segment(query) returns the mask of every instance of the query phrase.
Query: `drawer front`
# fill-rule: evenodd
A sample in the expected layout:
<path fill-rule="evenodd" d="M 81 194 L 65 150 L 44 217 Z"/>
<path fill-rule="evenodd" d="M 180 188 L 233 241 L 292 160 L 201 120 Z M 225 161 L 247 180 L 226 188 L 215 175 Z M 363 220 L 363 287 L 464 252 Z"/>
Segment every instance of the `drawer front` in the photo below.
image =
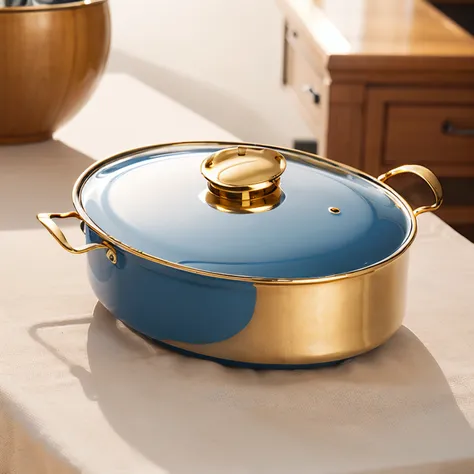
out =
<path fill-rule="evenodd" d="M 401 164 L 414 163 L 429 166 L 436 175 L 448 177 L 474 177 L 474 88 L 432 87 L 368 87 L 366 94 L 366 103 L 364 123 L 365 132 L 363 158 L 365 171 L 375 176 Z"/>
<path fill-rule="evenodd" d="M 474 104 L 438 105 L 422 105 L 388 104 L 386 119 L 385 142 L 383 162 L 388 165 L 404 164 L 408 162 L 421 163 L 428 165 L 433 164 L 448 163 L 453 165 L 474 164 Z"/>
<path fill-rule="evenodd" d="M 322 126 L 325 119 L 325 112 L 328 96 L 328 89 L 324 87 L 323 77 L 316 72 L 310 65 L 304 54 L 297 47 L 294 39 L 288 39 L 286 44 L 285 59 L 285 76 L 286 84 L 294 91 L 299 103 L 303 110 L 303 114 L 308 122 L 310 127 L 317 128 Z"/>

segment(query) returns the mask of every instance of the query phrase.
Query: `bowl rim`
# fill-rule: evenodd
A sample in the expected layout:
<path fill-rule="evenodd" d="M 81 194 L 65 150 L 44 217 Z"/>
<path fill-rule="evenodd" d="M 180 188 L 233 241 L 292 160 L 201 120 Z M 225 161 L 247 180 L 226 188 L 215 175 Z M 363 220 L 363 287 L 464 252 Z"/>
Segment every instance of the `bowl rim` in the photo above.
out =
<path fill-rule="evenodd" d="M 72 0 L 71 2 L 67 3 L 48 5 L 19 6 L 15 7 L 6 7 L 0 8 L 0 14 L 19 13 L 23 13 L 40 11 L 40 12 L 61 10 L 68 9 L 74 9 L 91 6 L 108 2 L 108 0 Z"/>

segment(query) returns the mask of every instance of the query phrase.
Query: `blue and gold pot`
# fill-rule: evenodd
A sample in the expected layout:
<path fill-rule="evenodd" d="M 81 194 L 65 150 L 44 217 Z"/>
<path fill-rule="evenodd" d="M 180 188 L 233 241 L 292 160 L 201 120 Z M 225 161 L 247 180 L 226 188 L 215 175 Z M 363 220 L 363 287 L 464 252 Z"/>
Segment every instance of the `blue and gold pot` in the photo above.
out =
<path fill-rule="evenodd" d="M 147 147 L 131 151 L 94 163 L 77 180 L 73 190 L 74 212 L 39 214 L 38 219 L 65 250 L 74 253 L 87 253 L 90 284 L 101 303 L 118 319 L 134 330 L 167 346 L 186 353 L 224 363 L 255 367 L 293 368 L 338 362 L 366 352 L 384 343 L 398 330 L 404 317 L 408 251 L 416 235 L 416 215 L 438 209 L 442 201 L 442 190 L 439 181 L 428 169 L 415 165 L 401 166 L 376 179 L 356 169 L 304 152 L 271 146 L 244 143 L 191 142 Z M 435 194 L 435 204 L 413 210 L 405 200 L 383 182 L 394 175 L 407 172 L 421 176 Z M 82 220 L 87 244 L 73 249 L 53 219 L 70 217 Z"/>

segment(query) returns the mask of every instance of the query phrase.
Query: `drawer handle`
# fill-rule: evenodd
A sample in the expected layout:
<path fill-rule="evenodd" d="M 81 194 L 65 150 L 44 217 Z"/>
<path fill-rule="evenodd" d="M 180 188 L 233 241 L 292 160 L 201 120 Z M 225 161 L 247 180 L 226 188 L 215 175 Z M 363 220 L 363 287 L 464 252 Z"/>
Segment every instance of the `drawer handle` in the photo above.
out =
<path fill-rule="evenodd" d="M 448 120 L 444 121 L 441 128 L 442 132 L 449 135 L 464 136 L 474 136 L 474 129 L 472 128 L 459 128 L 454 125 Z"/>
<path fill-rule="evenodd" d="M 315 104 L 319 104 L 321 99 L 320 94 L 315 91 L 312 87 L 308 85 L 304 85 L 302 88 L 302 91 L 306 93 L 308 93 L 313 97 L 313 101 Z"/>
<path fill-rule="evenodd" d="M 435 203 L 429 206 L 422 206 L 413 210 L 415 217 L 425 212 L 432 212 L 438 210 L 443 201 L 443 194 L 442 187 L 439 181 L 432 171 L 420 165 L 404 165 L 391 170 L 384 174 L 380 175 L 377 179 L 383 183 L 395 175 L 406 173 L 412 173 L 423 179 L 428 185 L 432 191 L 435 197 Z"/>

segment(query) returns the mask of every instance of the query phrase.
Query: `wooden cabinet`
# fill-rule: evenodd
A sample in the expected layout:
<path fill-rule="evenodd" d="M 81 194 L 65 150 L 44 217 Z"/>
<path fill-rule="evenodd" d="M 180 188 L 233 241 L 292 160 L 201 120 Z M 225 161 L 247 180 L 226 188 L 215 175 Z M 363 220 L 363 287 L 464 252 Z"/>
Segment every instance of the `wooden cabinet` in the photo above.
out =
<path fill-rule="evenodd" d="M 318 143 L 319 154 L 356 167 L 376 176 L 403 164 L 415 163 L 427 166 L 439 177 L 444 189 L 445 201 L 438 214 L 456 229 L 474 240 L 474 39 L 465 31 L 424 0 L 405 2 L 398 0 L 369 0 L 348 2 L 339 0 L 279 0 L 285 19 L 283 83 L 292 91 L 299 109 L 311 128 Z M 410 202 L 431 199 L 421 181 L 396 184 Z"/>

